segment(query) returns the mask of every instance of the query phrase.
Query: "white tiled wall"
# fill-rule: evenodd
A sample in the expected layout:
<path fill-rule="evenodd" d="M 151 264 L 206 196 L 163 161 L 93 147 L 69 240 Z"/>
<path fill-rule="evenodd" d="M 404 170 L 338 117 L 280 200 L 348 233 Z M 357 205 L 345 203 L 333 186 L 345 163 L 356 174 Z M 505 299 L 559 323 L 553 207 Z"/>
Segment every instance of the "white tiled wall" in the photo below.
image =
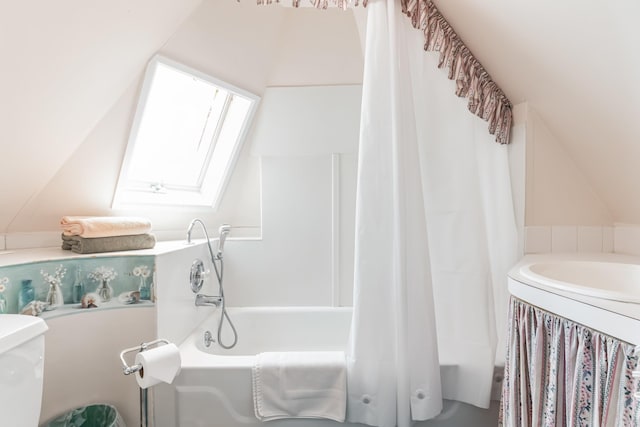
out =
<path fill-rule="evenodd" d="M 577 252 L 604 252 L 603 231 L 603 227 L 594 226 L 592 227 L 578 227 L 577 232 Z"/>
<path fill-rule="evenodd" d="M 627 225 L 621 224 L 614 227 L 614 252 L 640 256 L 640 225 Z"/>
<path fill-rule="evenodd" d="M 614 252 L 614 234 L 613 227 L 603 227 L 603 252 Z"/>
<path fill-rule="evenodd" d="M 577 227 L 567 226 L 551 226 L 551 252 L 561 253 L 560 252 L 577 252 Z"/>
<path fill-rule="evenodd" d="M 640 255 L 640 226 L 632 225 L 616 225 L 614 226 L 530 226 L 525 228 L 525 253 L 531 254 L 540 253 L 585 252 L 611 252 Z"/>

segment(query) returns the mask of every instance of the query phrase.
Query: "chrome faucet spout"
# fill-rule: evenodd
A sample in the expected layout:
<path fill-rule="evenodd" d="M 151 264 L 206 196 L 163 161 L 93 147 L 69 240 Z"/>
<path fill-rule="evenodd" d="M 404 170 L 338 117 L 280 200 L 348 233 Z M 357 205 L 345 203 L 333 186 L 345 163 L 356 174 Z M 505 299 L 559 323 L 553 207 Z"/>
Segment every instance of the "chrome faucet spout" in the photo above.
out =
<path fill-rule="evenodd" d="M 196 223 L 198 223 L 202 226 L 203 230 L 204 233 L 208 240 L 208 236 L 205 225 L 204 225 L 203 221 L 198 218 L 194 218 L 191 222 L 188 227 L 187 232 L 187 236 L 186 241 L 187 239 L 187 244 L 191 244 L 191 234 Z"/>
<path fill-rule="evenodd" d="M 196 294 L 195 305 L 198 306 L 213 306 L 218 307 L 222 305 L 223 299 L 221 296 L 212 296 L 201 294 Z"/>

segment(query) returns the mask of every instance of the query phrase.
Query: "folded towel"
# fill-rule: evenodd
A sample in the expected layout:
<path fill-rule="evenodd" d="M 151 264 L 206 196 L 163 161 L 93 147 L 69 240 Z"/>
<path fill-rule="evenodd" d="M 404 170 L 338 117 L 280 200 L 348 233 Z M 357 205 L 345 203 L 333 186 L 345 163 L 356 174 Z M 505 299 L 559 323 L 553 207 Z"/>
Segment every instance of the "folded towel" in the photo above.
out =
<path fill-rule="evenodd" d="M 151 232 L 151 224 L 149 220 L 145 218 L 135 217 L 95 217 L 63 216 L 60 222 L 64 234 L 68 236 L 78 236 L 88 238 L 144 234 Z"/>
<path fill-rule="evenodd" d="M 286 418 L 325 418 L 344 423 L 346 408 L 346 364 L 344 352 L 270 352 L 258 354 L 252 370 L 254 409 L 257 418 L 264 421 Z"/>
<path fill-rule="evenodd" d="M 85 238 L 77 236 L 67 236 L 62 233 L 62 249 L 70 250 L 76 253 L 84 254 L 110 252 L 130 250 L 149 249 L 155 246 L 156 240 L 154 235 L 146 233 L 137 235 L 103 237 L 99 238 Z"/>

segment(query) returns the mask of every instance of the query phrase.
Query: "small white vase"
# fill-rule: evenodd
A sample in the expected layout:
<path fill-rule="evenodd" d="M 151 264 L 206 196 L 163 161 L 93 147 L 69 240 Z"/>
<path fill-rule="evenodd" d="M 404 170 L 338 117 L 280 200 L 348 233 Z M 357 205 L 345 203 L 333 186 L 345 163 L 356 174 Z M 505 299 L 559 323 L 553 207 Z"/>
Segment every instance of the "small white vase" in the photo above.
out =
<path fill-rule="evenodd" d="M 111 300 L 113 293 L 113 288 L 108 284 L 110 283 L 106 280 L 102 280 L 101 284 L 100 285 L 96 290 L 96 292 L 99 296 L 102 302 L 108 302 Z"/>
<path fill-rule="evenodd" d="M 64 305 L 64 300 L 62 291 L 60 285 L 56 283 L 50 283 L 48 293 L 46 299 L 46 303 L 48 303 L 48 309 L 51 310 L 55 309 Z"/>

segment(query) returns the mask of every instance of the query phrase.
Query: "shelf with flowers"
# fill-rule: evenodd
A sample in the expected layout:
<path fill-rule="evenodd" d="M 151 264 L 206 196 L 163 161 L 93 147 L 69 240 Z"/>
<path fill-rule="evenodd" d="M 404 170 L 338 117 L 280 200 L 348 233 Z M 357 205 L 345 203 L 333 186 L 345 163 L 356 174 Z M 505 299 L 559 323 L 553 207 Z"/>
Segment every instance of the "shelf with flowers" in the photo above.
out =
<path fill-rule="evenodd" d="M 85 309 L 121 308 L 135 305 L 140 306 L 153 304 L 152 291 L 154 287 L 155 256 L 138 256 L 101 257 L 38 262 L 0 267 L 0 313 L 18 313 L 41 316 L 47 318 L 73 313 L 81 312 Z"/>

